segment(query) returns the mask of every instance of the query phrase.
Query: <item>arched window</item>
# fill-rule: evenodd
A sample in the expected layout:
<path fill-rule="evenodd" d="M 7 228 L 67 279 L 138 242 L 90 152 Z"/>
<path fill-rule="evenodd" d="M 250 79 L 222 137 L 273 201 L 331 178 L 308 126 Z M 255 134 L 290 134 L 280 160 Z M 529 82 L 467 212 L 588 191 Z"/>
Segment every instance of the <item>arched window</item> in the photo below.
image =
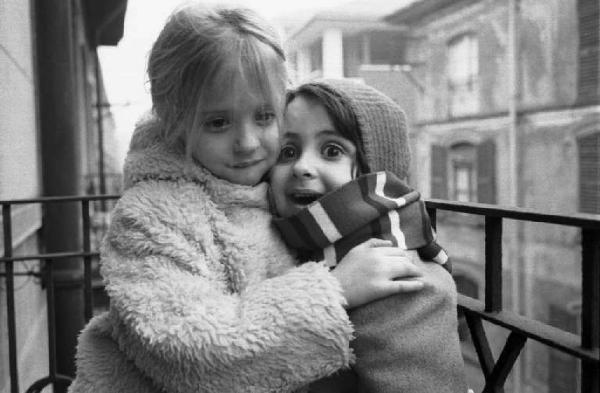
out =
<path fill-rule="evenodd" d="M 467 142 L 456 143 L 450 146 L 431 145 L 431 194 L 432 198 L 448 199 L 467 202 L 496 203 L 496 155 L 495 140 L 487 139 L 478 144 Z"/>

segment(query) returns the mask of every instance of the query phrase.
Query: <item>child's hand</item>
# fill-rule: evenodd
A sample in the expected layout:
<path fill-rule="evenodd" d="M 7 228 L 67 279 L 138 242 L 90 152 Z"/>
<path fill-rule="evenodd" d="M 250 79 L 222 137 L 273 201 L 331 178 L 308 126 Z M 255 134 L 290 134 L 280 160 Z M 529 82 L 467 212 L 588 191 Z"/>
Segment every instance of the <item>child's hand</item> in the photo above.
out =
<path fill-rule="evenodd" d="M 424 283 L 414 278 L 422 275 L 418 268 L 410 262 L 410 258 L 406 256 L 404 250 L 392 246 L 390 241 L 372 238 L 350 250 L 346 256 L 342 259 L 332 273 L 340 282 L 348 303 L 346 307 L 350 309 L 384 297 L 402 292 L 411 292 L 423 289 Z"/>

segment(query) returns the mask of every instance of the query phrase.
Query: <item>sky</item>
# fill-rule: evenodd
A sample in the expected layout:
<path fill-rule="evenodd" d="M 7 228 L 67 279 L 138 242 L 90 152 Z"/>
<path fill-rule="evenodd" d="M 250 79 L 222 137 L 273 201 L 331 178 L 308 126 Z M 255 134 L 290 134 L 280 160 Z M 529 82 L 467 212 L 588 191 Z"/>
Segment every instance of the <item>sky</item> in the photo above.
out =
<path fill-rule="evenodd" d="M 125 17 L 124 36 L 116 47 L 100 47 L 99 52 L 106 92 L 116 124 L 116 136 L 118 145 L 117 160 L 122 163 L 136 119 L 150 107 L 149 87 L 146 82 L 145 68 L 148 53 L 153 42 L 171 11 L 183 1 L 179 0 L 163 0 L 150 2 L 146 0 L 129 0 Z M 306 20 L 315 11 L 334 7 L 350 0 L 299 0 L 293 1 L 271 0 L 237 0 L 234 4 L 244 5 L 255 10 L 276 25 L 280 25 L 282 20 L 299 23 Z"/>

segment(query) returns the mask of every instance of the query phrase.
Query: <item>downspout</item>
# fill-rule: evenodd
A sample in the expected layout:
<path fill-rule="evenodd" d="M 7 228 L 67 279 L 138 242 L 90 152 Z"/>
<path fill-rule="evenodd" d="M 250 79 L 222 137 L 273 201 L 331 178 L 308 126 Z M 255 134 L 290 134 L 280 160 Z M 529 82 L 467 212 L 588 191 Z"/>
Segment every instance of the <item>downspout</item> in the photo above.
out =
<path fill-rule="evenodd" d="M 518 24 L 520 0 L 508 0 L 508 109 L 508 143 L 510 195 L 509 204 L 514 207 L 519 207 L 519 145 L 518 141 L 519 135 L 519 119 L 518 110 L 520 97 L 519 52 L 519 37 Z M 523 302 L 523 295 L 527 295 L 527 292 L 523 293 L 522 288 L 524 284 L 521 274 L 522 270 L 521 245 L 521 235 L 524 224 L 520 221 L 514 221 L 513 230 L 509 237 L 511 262 L 510 266 L 511 282 L 511 303 L 514 312 L 520 314 Z M 513 392 L 518 393 L 524 392 L 522 383 L 523 379 L 525 360 L 522 355 L 517 361 L 512 370 Z"/>
<path fill-rule="evenodd" d="M 38 99 L 40 119 L 40 139 L 41 143 L 43 196 L 79 195 L 83 192 L 82 175 L 81 125 L 76 112 L 77 106 L 76 55 L 74 39 L 74 13 L 72 1 L 34 1 L 35 6 L 37 43 Z M 56 373 L 74 377 L 75 371 L 74 359 L 77 337 L 85 322 L 83 313 L 84 307 L 81 287 L 83 270 L 80 258 L 66 258 L 52 261 L 55 289 L 54 306 L 55 313 L 56 349 Z M 52 203 L 44 206 L 42 239 L 45 253 L 81 250 L 80 207 L 72 203 Z"/>

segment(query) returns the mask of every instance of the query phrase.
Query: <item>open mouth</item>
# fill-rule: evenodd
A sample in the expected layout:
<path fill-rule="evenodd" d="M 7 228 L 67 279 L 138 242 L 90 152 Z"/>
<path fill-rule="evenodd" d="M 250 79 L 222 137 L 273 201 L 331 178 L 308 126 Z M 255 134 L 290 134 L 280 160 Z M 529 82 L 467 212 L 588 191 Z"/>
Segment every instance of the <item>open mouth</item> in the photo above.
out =
<path fill-rule="evenodd" d="M 306 191 L 300 192 L 294 192 L 289 195 L 290 200 L 297 205 L 306 206 L 311 204 L 321 197 L 322 195 L 321 193 Z"/>

